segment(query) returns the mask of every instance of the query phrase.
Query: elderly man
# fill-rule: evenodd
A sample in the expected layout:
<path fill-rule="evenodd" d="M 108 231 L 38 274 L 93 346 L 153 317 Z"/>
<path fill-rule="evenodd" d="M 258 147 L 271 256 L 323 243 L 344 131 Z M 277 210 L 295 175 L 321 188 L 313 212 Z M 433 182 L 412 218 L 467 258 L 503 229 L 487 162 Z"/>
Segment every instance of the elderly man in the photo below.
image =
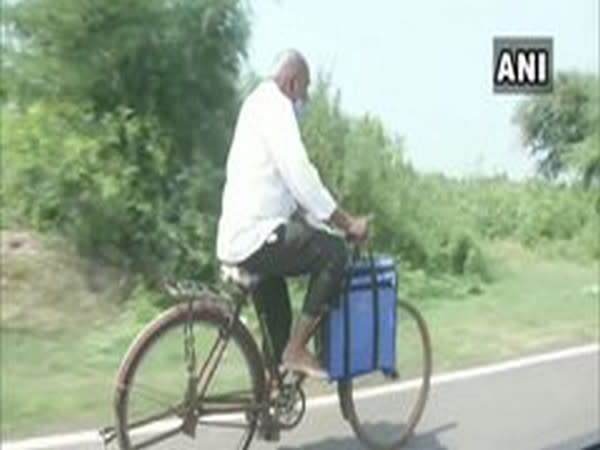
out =
<path fill-rule="evenodd" d="M 333 224 L 354 241 L 361 242 L 368 237 L 368 217 L 355 217 L 341 209 L 321 181 L 317 171 L 309 160 L 301 138 L 297 121 L 308 98 L 307 90 L 310 82 L 310 71 L 305 58 L 294 49 L 280 55 L 272 77 L 262 82 L 245 100 L 241 108 L 227 162 L 226 183 L 223 194 L 221 215 L 218 228 L 217 257 L 224 263 L 238 265 L 249 272 L 258 274 L 262 277 L 253 294 L 258 311 L 266 317 L 267 328 L 272 339 L 276 361 L 288 369 L 317 377 L 326 376 L 315 357 L 305 348 L 319 316 L 338 298 L 347 260 L 346 246 L 341 238 L 309 224 L 318 221 Z M 285 277 L 310 274 L 310 281 L 301 313 L 290 335 L 292 312 Z M 313 220 L 296 220 L 300 214 Z"/>

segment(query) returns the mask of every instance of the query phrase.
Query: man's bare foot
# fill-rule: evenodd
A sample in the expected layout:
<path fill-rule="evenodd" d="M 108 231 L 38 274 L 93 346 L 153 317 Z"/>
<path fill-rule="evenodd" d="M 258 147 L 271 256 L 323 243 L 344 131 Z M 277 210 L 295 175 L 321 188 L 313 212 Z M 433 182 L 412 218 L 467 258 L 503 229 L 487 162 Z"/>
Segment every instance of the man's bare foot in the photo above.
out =
<path fill-rule="evenodd" d="M 286 349 L 283 354 L 282 359 L 282 365 L 286 370 L 299 372 L 311 377 L 321 379 L 327 379 L 328 375 L 326 371 L 324 371 L 315 357 L 305 349 L 301 348 L 292 350 Z"/>

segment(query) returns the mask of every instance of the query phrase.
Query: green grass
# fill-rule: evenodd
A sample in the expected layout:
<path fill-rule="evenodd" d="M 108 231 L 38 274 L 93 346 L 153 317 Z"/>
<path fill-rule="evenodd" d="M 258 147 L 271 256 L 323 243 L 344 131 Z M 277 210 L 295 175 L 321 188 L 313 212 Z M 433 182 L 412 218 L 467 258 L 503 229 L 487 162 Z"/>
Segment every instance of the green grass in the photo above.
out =
<path fill-rule="evenodd" d="M 529 254 L 506 255 L 501 248 L 494 248 L 494 253 L 502 257 L 501 275 L 494 283 L 484 286 L 482 294 L 457 297 L 420 299 L 414 303 L 422 310 L 428 323 L 434 348 L 435 370 L 440 371 L 499 360 L 539 351 L 566 346 L 598 341 L 598 326 L 599 308 L 597 264 L 583 264 L 560 261 L 541 261 Z"/>
<path fill-rule="evenodd" d="M 109 420 L 111 412 L 111 393 L 115 374 L 121 358 L 134 335 L 134 324 L 120 316 L 113 324 L 98 328 L 85 328 L 78 332 L 51 334 L 36 334 L 26 331 L 2 329 L 2 430 L 4 438 L 25 434 L 60 430 L 65 423 L 68 429 L 95 423 L 99 420 Z"/>
<path fill-rule="evenodd" d="M 423 278 L 422 274 L 403 274 L 403 292 L 411 292 L 411 300 L 422 312 L 428 324 L 433 342 L 435 371 L 442 371 L 509 358 L 525 354 L 598 340 L 598 265 L 541 259 L 511 244 L 500 244 L 487 249 L 494 258 L 494 283 L 482 284 L 469 280 Z M 42 326 L 36 334 L 30 330 L 38 322 L 46 324 L 48 315 L 35 312 L 32 317 L 24 317 L 24 311 L 9 317 L 3 316 L 1 332 L 2 342 L 2 436 L 9 440 L 42 433 L 100 426 L 112 422 L 112 393 L 115 374 L 122 356 L 138 331 L 158 311 L 143 301 L 119 307 L 98 303 L 96 308 L 77 308 L 76 301 L 56 300 L 52 326 Z M 174 377 L 172 367 L 179 350 L 156 356 L 148 373 L 163 384 Z M 232 362 L 228 371 L 232 378 L 227 383 L 237 383 L 244 375 L 239 373 L 239 362 Z M 21 280 L 31 276 L 21 263 L 19 268 Z M 48 301 L 38 294 L 44 308 L 50 308 Z M 73 276 L 64 271 L 54 275 L 59 278 Z M 250 327 L 256 329 L 255 322 L 250 315 Z M 293 293 L 299 293 L 296 285 Z"/>

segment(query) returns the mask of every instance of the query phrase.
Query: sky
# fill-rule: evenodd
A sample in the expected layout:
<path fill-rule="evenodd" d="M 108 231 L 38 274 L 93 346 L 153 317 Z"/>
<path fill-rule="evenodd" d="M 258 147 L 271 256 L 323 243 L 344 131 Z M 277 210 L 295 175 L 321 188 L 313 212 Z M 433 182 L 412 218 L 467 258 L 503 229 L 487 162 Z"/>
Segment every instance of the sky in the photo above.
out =
<path fill-rule="evenodd" d="M 416 169 L 425 172 L 441 172 L 451 176 L 504 173 L 514 179 L 522 179 L 533 174 L 534 163 L 520 143 L 518 128 L 511 121 L 516 107 L 526 96 L 511 94 L 492 94 L 492 44 L 494 36 L 551 36 L 554 40 L 554 71 L 573 70 L 598 73 L 600 0 L 436 0 L 409 1 L 391 0 L 253 0 L 252 5 L 252 34 L 249 47 L 248 66 L 261 75 L 267 75 L 277 54 L 285 48 L 297 48 L 305 54 L 314 71 L 322 70 L 331 74 L 333 86 L 341 91 L 343 109 L 355 115 L 368 113 L 380 116 L 390 133 L 404 138 L 407 158 Z"/>

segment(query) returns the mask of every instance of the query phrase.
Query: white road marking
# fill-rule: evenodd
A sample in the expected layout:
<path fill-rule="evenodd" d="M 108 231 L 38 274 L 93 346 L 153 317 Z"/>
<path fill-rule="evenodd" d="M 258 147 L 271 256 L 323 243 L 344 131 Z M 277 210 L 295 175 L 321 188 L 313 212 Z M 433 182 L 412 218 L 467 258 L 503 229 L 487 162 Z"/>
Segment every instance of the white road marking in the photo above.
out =
<path fill-rule="evenodd" d="M 432 376 L 431 381 L 432 386 L 445 384 L 461 380 L 465 380 L 527 367 L 549 362 L 585 355 L 597 352 L 600 359 L 600 344 L 591 344 L 584 346 L 571 348 L 559 351 L 531 356 L 494 364 L 472 368 L 454 372 L 438 374 Z M 405 391 L 419 387 L 421 383 L 420 379 L 415 379 L 383 386 L 363 389 L 354 393 L 354 398 L 359 399 L 364 399 L 399 392 Z M 337 394 L 314 398 L 307 400 L 307 407 L 320 407 L 338 403 Z"/>
<path fill-rule="evenodd" d="M 458 381 L 471 379 L 537 365 L 594 353 L 600 358 L 600 344 L 591 344 L 558 351 L 526 357 L 499 363 L 453 372 L 434 375 L 431 379 L 432 386 L 441 385 Z M 98 431 L 92 430 L 66 434 L 34 438 L 18 441 L 10 441 L 2 444 L 2 450 L 32 450 L 58 448 L 89 443 L 101 443 Z M 414 389 L 420 385 L 420 380 L 411 380 L 383 386 L 362 389 L 354 393 L 355 399 L 364 399 Z M 308 399 L 307 405 L 309 409 L 322 407 L 337 404 L 338 400 L 337 394 L 323 396 Z M 151 428 L 152 432 L 164 431 L 173 425 L 173 420 L 155 423 Z M 212 420 L 218 420 L 216 416 Z"/>

